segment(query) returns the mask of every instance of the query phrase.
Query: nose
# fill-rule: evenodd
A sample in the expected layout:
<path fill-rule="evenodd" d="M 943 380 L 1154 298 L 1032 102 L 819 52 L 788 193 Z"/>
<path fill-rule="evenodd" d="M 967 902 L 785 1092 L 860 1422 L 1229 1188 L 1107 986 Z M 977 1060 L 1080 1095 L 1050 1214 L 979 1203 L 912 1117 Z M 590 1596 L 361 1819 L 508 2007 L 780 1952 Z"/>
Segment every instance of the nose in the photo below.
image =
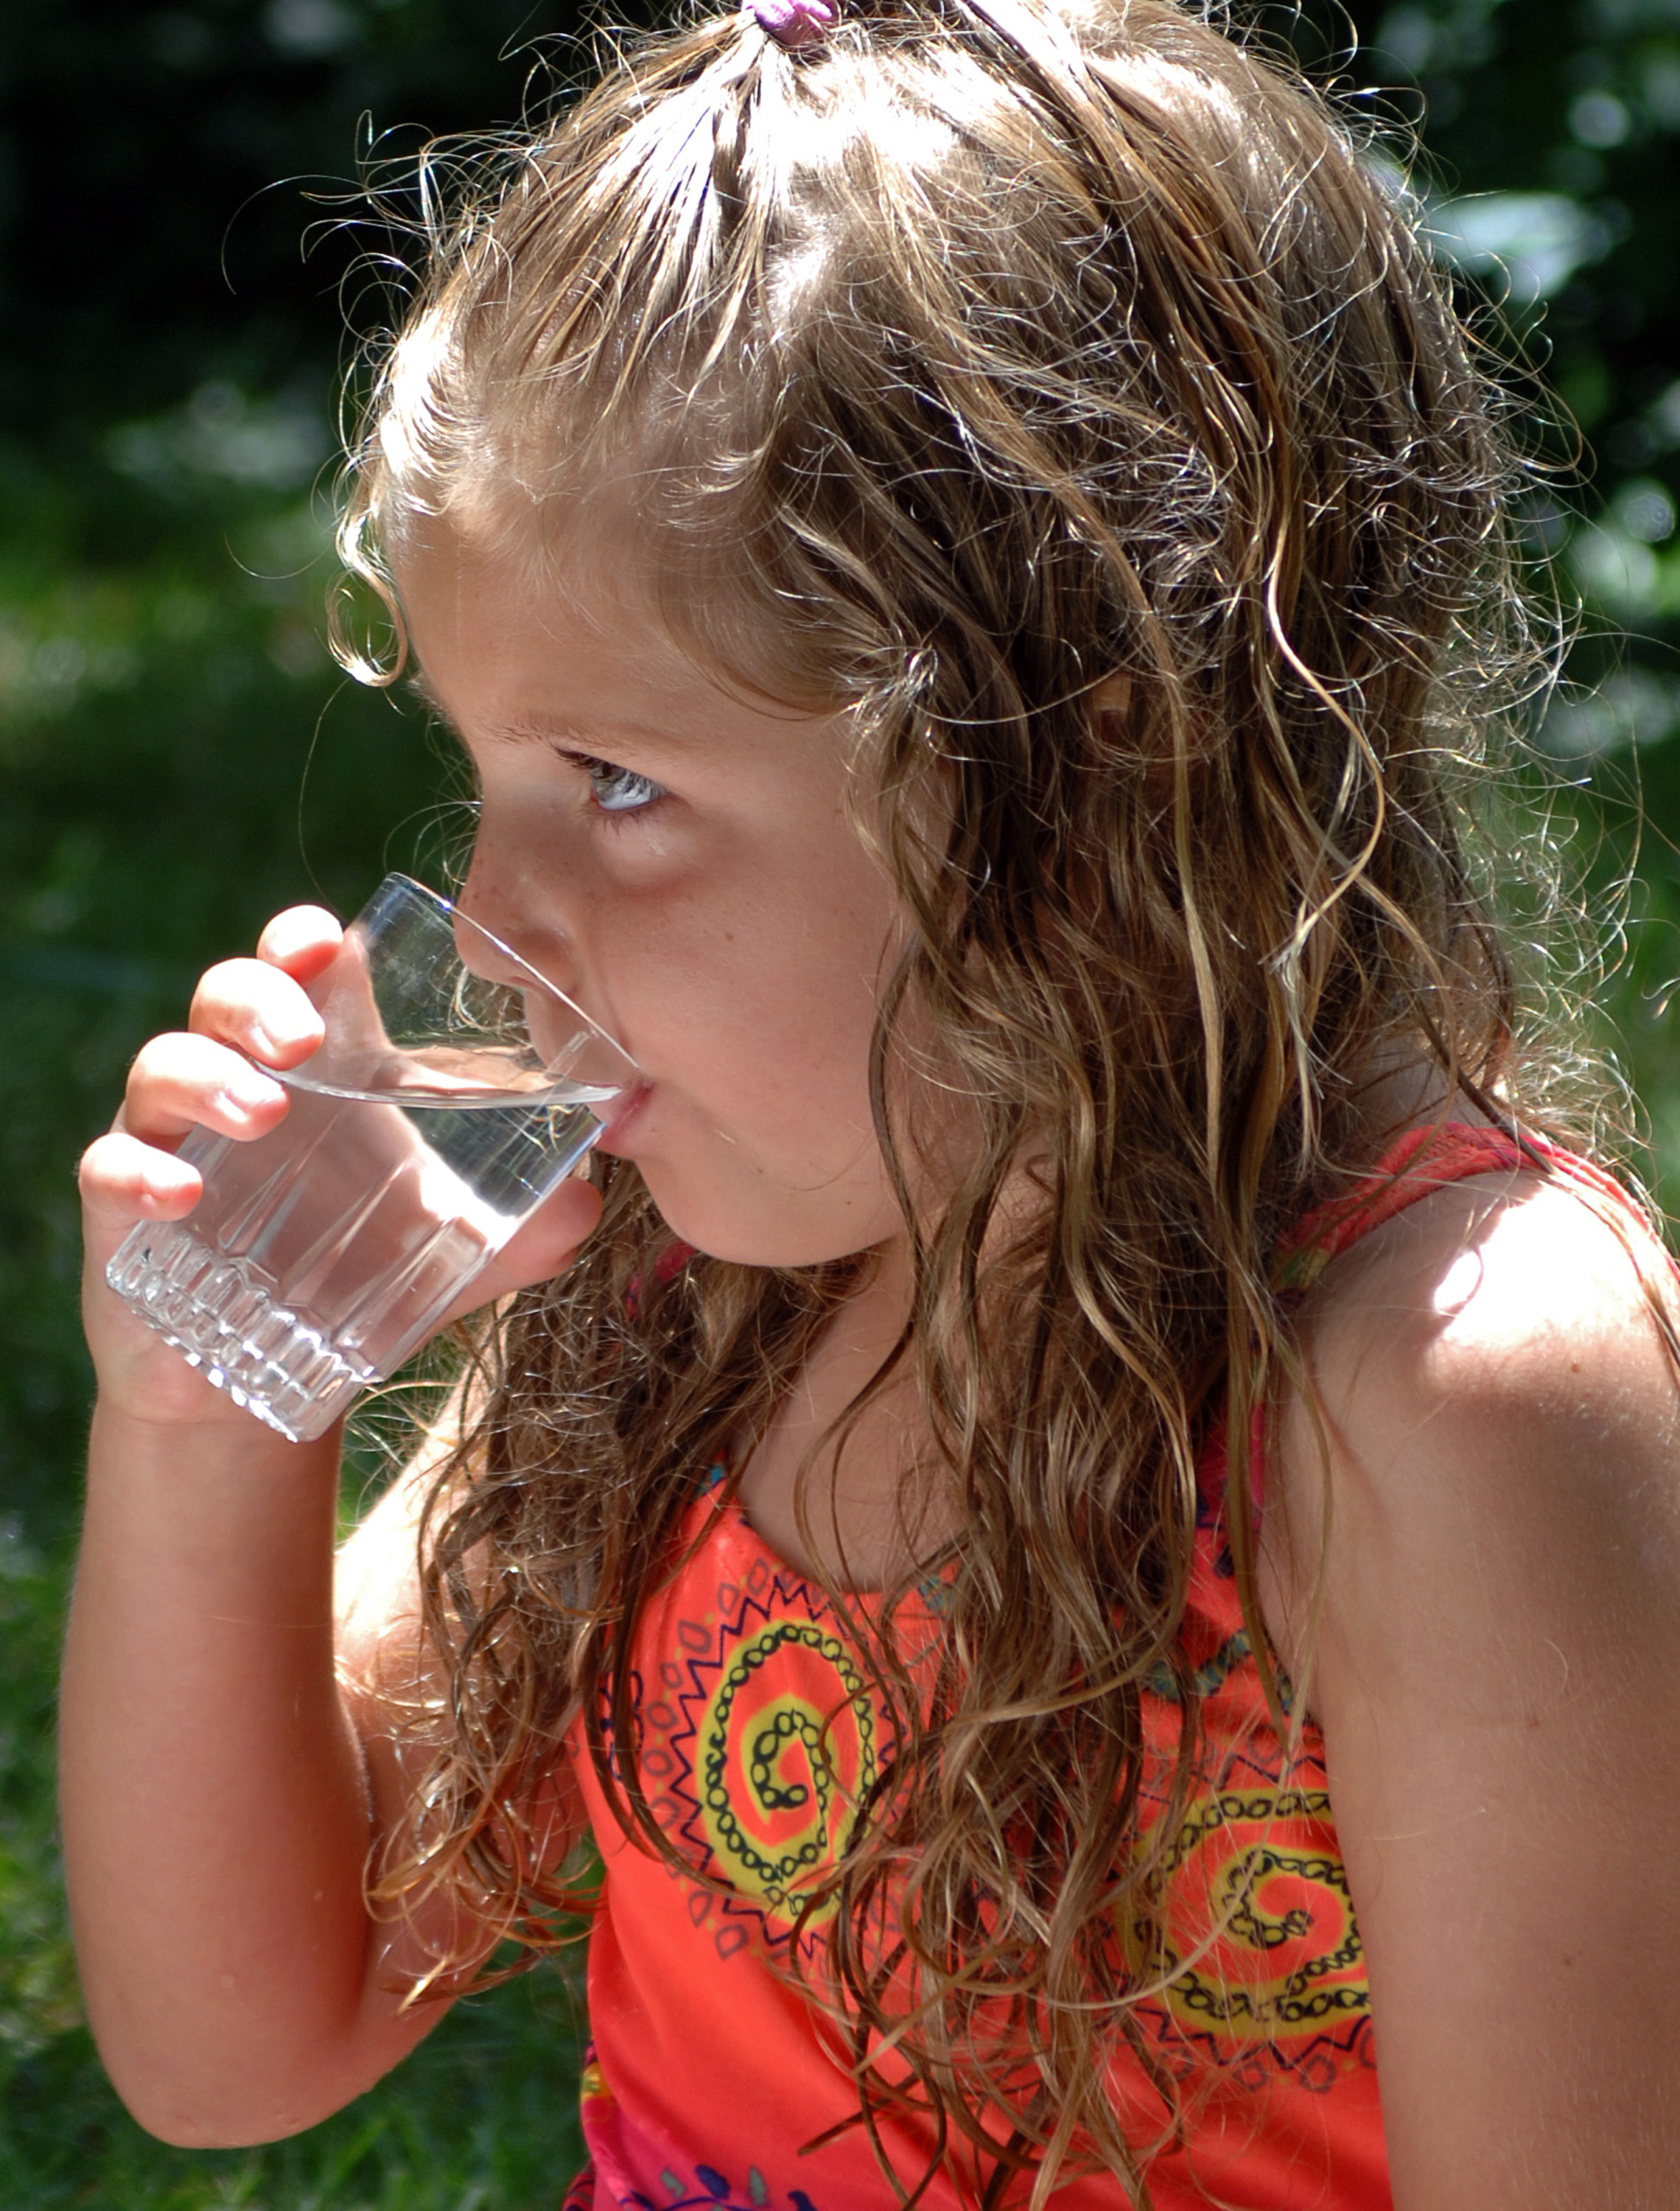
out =
<path fill-rule="evenodd" d="M 639 1080 L 634 1063 L 555 974 L 551 962 L 540 965 L 521 947 L 486 933 L 484 919 L 468 910 L 463 900 L 456 901 L 454 924 L 455 942 L 462 964 L 472 975 L 499 988 L 487 1003 L 477 991 L 456 995 L 452 1010 L 496 1039 L 499 1045 L 527 1047 L 548 1073 L 598 1090 L 602 1098 L 627 1089 Z M 544 988 L 533 979 L 533 971 L 551 988 Z"/>
<path fill-rule="evenodd" d="M 468 873 L 456 900 L 457 911 L 510 948 L 559 990 L 573 996 L 579 980 L 576 939 L 561 896 L 565 876 L 559 853 L 546 856 L 510 823 L 499 808 L 495 812 L 482 810 Z"/>

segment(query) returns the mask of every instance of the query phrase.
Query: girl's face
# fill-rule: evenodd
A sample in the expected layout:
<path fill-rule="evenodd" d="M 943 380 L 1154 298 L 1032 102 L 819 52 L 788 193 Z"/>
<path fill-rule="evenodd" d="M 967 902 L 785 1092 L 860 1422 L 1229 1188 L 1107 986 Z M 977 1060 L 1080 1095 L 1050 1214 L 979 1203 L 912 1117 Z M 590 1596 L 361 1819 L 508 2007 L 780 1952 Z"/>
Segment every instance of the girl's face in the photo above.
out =
<path fill-rule="evenodd" d="M 541 585 L 517 560 L 480 552 L 438 523 L 428 543 L 409 546 L 398 566 L 402 601 L 425 684 L 471 754 L 481 795 L 479 829 L 461 905 L 580 1003 L 633 1055 L 648 1086 L 612 1124 L 601 1148 L 635 1160 L 675 1233 L 714 1256 L 758 1264 L 809 1264 L 883 1243 L 902 1229 L 870 1114 L 867 1065 L 878 993 L 900 941 L 900 901 L 843 815 L 849 724 L 742 705 L 699 673 L 653 618 L 607 584 Z"/>

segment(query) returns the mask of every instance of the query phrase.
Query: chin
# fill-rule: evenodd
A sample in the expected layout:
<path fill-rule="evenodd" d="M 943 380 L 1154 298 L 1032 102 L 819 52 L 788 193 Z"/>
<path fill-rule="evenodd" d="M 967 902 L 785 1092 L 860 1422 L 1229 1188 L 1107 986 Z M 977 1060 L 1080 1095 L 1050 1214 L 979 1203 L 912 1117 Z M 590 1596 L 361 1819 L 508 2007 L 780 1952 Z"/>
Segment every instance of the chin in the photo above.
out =
<path fill-rule="evenodd" d="M 784 1205 L 772 1220 L 763 1204 L 743 1203 L 720 1192 L 699 1198 L 665 1185 L 664 1178 L 644 1165 L 640 1167 L 657 1210 L 675 1237 L 704 1255 L 734 1264 L 770 1268 L 805 1268 L 849 1257 L 885 1241 L 894 1231 L 891 1224 L 868 1234 L 859 1234 L 855 1224 L 820 1223 L 787 1216 L 799 1208 Z"/>

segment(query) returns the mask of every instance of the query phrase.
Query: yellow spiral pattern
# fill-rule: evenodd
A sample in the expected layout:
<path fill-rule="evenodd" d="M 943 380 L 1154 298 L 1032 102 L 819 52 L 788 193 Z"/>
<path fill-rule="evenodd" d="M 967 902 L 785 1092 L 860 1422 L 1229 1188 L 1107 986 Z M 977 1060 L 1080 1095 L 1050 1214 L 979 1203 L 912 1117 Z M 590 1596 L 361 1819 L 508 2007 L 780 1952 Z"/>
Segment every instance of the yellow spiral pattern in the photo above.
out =
<path fill-rule="evenodd" d="M 716 1869 L 769 1916 L 791 1922 L 800 1910 L 801 1891 L 837 1862 L 845 1848 L 860 1803 L 876 1778 L 875 1719 L 866 1682 L 846 1645 L 825 1625 L 791 1617 L 772 1617 L 734 1645 L 706 1701 L 696 1730 L 700 1825 Z"/>

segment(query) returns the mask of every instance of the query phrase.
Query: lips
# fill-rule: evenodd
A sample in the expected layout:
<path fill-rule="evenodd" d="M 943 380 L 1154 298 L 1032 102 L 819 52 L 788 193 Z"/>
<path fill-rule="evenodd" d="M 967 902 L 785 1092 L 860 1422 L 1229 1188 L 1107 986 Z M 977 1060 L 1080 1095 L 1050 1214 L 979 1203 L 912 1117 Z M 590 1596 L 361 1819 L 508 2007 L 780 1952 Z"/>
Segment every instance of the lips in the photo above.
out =
<path fill-rule="evenodd" d="M 624 1140 L 641 1118 L 645 1103 L 651 1093 L 651 1085 L 644 1081 L 618 1093 L 602 1118 L 602 1133 L 598 1142 L 600 1149 L 619 1154 L 625 1150 Z"/>

